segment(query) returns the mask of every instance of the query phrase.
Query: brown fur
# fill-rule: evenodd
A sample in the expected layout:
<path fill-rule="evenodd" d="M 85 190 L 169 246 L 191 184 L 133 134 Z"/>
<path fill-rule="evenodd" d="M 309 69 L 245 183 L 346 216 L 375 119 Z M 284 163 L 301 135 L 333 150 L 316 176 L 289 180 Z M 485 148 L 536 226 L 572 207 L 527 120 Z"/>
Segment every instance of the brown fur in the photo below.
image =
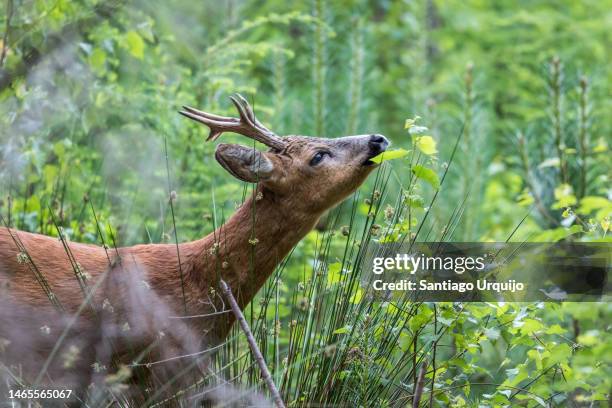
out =
<path fill-rule="evenodd" d="M 224 309 L 223 300 L 217 290 L 217 280 L 220 276 L 227 281 L 242 308 L 249 303 L 279 263 L 316 223 L 323 213 L 355 190 L 372 170 L 373 166 L 364 165 L 364 161 L 373 155 L 366 136 L 335 139 L 321 139 L 292 136 L 285 138 L 289 146 L 282 152 L 266 152 L 262 154 L 273 164 L 273 172 L 258 184 L 256 193 L 244 203 L 228 221 L 216 231 L 199 240 L 179 245 L 187 313 L 191 315 L 212 313 Z M 87 364 L 99 360 L 101 355 L 123 355 L 128 347 L 141 352 L 149 340 L 159 337 L 159 332 L 170 331 L 174 333 L 164 345 L 166 353 L 179 354 L 200 349 L 202 337 L 208 344 L 220 342 L 226 337 L 234 320 L 232 313 L 225 313 L 202 319 L 188 319 L 176 326 L 169 317 L 184 315 L 183 294 L 176 246 L 160 244 L 140 245 L 113 250 L 69 241 L 70 250 L 86 274 L 89 288 L 97 287 L 90 306 L 83 310 L 77 327 L 92 336 L 92 344 L 110 334 L 99 329 L 105 322 L 115 328 L 113 334 L 127 322 L 142 342 L 142 349 L 134 349 L 134 337 L 130 337 L 131 345 L 118 340 L 109 350 L 88 351 Z M 27 262 L 18 261 L 20 251 L 14 241 L 15 236 L 19 239 L 69 315 L 77 312 L 85 299 L 60 239 L 0 227 L 0 338 L 10 339 L 15 327 L 32 315 L 32 322 L 26 332 L 33 336 L 39 335 L 40 323 L 47 322 L 55 336 L 62 330 L 61 317 L 37 282 Z M 309 165 L 312 156 L 323 148 L 333 155 L 316 167 Z M 49 346 L 38 346 L 42 357 L 49 351 Z M 135 297 L 134 287 L 146 288 Z M 188 345 L 189 332 L 194 333 Z"/>

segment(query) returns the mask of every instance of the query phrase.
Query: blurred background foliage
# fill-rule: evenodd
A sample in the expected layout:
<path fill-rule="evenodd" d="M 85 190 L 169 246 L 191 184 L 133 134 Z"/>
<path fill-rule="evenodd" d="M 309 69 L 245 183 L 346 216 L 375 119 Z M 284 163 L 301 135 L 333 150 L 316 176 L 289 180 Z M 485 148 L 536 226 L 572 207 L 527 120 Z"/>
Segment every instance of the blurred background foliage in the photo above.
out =
<path fill-rule="evenodd" d="M 391 176 L 381 208 L 406 194 L 415 214 L 402 234 L 413 233 L 429 209 L 428 238 L 460 241 L 503 240 L 554 241 L 568 239 L 609 242 L 612 189 L 610 185 L 611 102 L 611 49 L 612 3 L 608 1 L 338 1 L 188 1 L 4 0 L 0 9 L 0 211 L 11 226 L 57 236 L 51 211 L 72 240 L 100 243 L 92 209 L 96 211 L 105 235 L 111 230 L 119 245 L 153 242 L 194 239 L 208 233 L 231 214 L 250 189 L 224 172 L 213 159 L 214 144 L 203 143 L 207 132 L 176 113 L 185 104 L 221 114 L 234 115 L 227 96 L 237 91 L 247 96 L 260 119 L 279 134 L 300 134 L 330 137 L 374 132 L 386 134 L 397 148 L 415 149 L 415 140 L 405 129 L 405 119 L 420 116 L 419 125 L 427 126 L 438 154 L 425 155 L 424 164 L 442 177 L 459 133 L 462 139 L 434 208 L 423 208 L 435 191 L 435 183 L 410 184 L 411 162 L 406 158 L 385 165 Z M 605 399 L 610 390 L 610 366 L 596 361 L 610 362 L 609 305 L 516 305 L 510 306 L 468 306 L 447 323 L 456 337 L 463 330 L 477 338 L 473 344 L 456 338 L 453 347 L 466 346 L 467 353 L 456 360 L 457 368 L 492 377 L 482 383 L 510 381 L 514 387 L 542 368 L 542 354 L 525 356 L 526 349 L 538 345 L 532 334 L 540 330 L 559 335 L 547 322 L 563 325 L 567 336 L 561 359 L 549 363 L 564 370 L 563 400 L 554 402 L 545 381 L 540 389 L 549 399 L 544 403 Z M 303 241 L 284 267 L 276 296 L 277 312 L 264 315 L 258 336 L 263 343 L 270 334 L 263 329 L 283 322 L 285 329 L 308 280 L 302 273 L 317 267 L 322 236 L 348 224 L 352 205 L 345 205 Z M 483 399 L 503 406 L 516 390 L 491 388 L 489 393 L 458 387 L 438 402 L 459 406 Z M 481 320 L 487 315 L 519 318 L 516 327 L 489 333 L 489 343 L 483 344 Z M 310 394 L 288 380 L 284 395 L 294 402 L 308 400 Z M 359 394 L 358 379 L 349 380 L 352 401 L 371 401 L 372 389 Z M 370 203 L 357 205 L 357 222 L 366 226 Z M 337 234 L 326 256 L 333 260 L 344 247 Z M 176 232 L 170 216 L 169 192 L 176 191 Z M 286 331 L 271 333 L 284 348 L 289 342 Z M 539 324 L 527 330 L 519 329 L 526 316 Z M 434 313 L 434 305 L 420 305 L 419 316 Z M 360 197 L 370 196 L 375 188 L 371 179 Z M 520 350 L 505 357 L 499 351 L 511 346 Z M 226 140 L 245 143 L 239 136 L 223 135 Z M 318 401 L 325 402 L 330 390 L 319 392 Z M 353 361 L 355 372 L 371 369 Z M 435 380 L 436 388 L 454 376 Z M 280 348 L 269 351 L 280 362 Z M 281 366 L 272 364 L 279 381 Z M 259 304 L 251 308 L 251 316 L 257 315 Z"/>

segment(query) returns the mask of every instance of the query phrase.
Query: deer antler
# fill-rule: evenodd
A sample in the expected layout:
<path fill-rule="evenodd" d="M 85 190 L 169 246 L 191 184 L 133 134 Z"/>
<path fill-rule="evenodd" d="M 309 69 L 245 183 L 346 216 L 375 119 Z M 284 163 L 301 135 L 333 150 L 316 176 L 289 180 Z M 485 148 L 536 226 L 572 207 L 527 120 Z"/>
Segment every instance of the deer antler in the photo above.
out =
<path fill-rule="evenodd" d="M 233 132 L 251 138 L 277 150 L 283 150 L 286 146 L 282 138 L 261 124 L 256 118 L 252 108 L 243 96 L 236 94 L 229 97 L 237 109 L 239 114 L 239 118 L 227 117 L 217 115 L 205 112 L 186 106 L 179 113 L 189 118 L 210 127 L 210 133 L 206 141 L 215 140 L 224 132 Z"/>

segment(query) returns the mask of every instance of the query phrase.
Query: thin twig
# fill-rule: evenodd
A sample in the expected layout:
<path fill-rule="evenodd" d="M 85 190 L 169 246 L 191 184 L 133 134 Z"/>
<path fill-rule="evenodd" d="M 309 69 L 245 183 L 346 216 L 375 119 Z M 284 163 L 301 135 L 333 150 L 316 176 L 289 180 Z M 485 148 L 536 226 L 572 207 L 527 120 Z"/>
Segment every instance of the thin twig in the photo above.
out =
<path fill-rule="evenodd" d="M 234 314 L 246 336 L 250 348 L 261 371 L 264 380 L 271 394 L 275 404 L 279 408 L 285 408 L 284 403 L 274 382 L 265 362 L 264 358 L 259 349 L 249 326 L 235 298 L 232 293 L 230 288 L 224 280 L 220 279 L 219 284 L 222 291 L 230 305 Z"/>
<path fill-rule="evenodd" d="M 187 305 L 186 300 L 184 280 L 182 264 L 180 255 L 180 251 L 178 239 L 178 232 L 176 226 L 176 221 L 174 209 L 174 201 L 176 196 L 175 192 L 171 190 L 170 173 L 169 163 L 167 142 L 167 138 L 164 138 L 165 162 L 166 162 L 167 178 L 169 193 L 169 203 L 171 211 L 173 226 L 175 238 L 175 243 L 177 255 L 179 270 L 181 286 L 183 302 L 184 310 L 184 314 L 187 315 Z"/>
<path fill-rule="evenodd" d="M 588 81 L 586 77 L 581 77 L 580 80 L 579 115 L 579 133 L 578 137 L 580 149 L 580 180 L 579 193 L 578 197 L 579 199 L 585 196 L 587 180 L 587 165 L 588 135 L 587 131 L 588 123 L 588 108 L 587 104 L 588 88 Z"/>
<path fill-rule="evenodd" d="M 555 144 L 561 175 L 561 183 L 568 183 L 567 165 L 564 151 L 565 145 L 562 122 L 562 114 L 563 92 L 562 87 L 563 75 L 561 62 L 558 56 L 552 58 L 550 73 L 551 77 L 550 84 L 552 111 L 552 122 Z"/>
<path fill-rule="evenodd" d="M 172 319 L 183 319 L 200 318 L 204 318 L 223 314 L 227 313 L 231 313 L 230 312 L 229 310 L 223 310 L 221 311 L 204 314 L 193 315 L 183 316 L 170 316 L 167 318 Z"/>
<path fill-rule="evenodd" d="M 23 260 L 34 275 L 37 281 L 40 285 L 52 304 L 61 312 L 65 311 L 62 305 L 53 292 L 51 287 L 45 277 L 35 263 L 33 259 L 27 250 L 23 242 L 16 231 L 13 235 L 9 225 L 0 213 L 0 223 L 4 224 L 6 229 L 18 250 L 21 255 L 26 257 Z"/>
<path fill-rule="evenodd" d="M 128 366 L 132 367 L 149 367 L 153 365 L 161 364 L 181 359 L 193 357 L 205 354 L 210 353 L 221 348 L 229 342 L 224 342 L 224 343 L 196 352 L 188 354 L 175 356 L 161 360 L 151 362 L 143 363 L 133 363 Z"/>
<path fill-rule="evenodd" d="M 433 390 L 435 386 L 436 372 L 436 357 L 437 343 L 441 337 L 437 337 L 439 338 L 434 341 L 433 345 L 432 368 L 432 382 L 431 389 Z M 434 333 L 437 334 L 437 314 L 438 314 L 436 305 L 434 302 Z M 430 395 L 429 404 L 430 408 L 434 407 L 433 406 L 433 398 L 434 394 L 433 391 Z"/>
<path fill-rule="evenodd" d="M 425 361 L 422 365 L 419 372 L 418 379 L 416 384 L 416 388 L 414 397 L 413 402 L 413 408 L 418 408 L 419 406 L 423 391 L 424 387 L 424 379 L 427 368 L 427 362 Z"/>
<path fill-rule="evenodd" d="M 100 239 L 107 258 L 108 264 L 110 266 L 112 266 L 112 261 L 109 255 L 108 250 L 109 248 L 105 241 L 104 236 L 101 229 L 99 221 L 97 216 L 92 202 L 90 200 L 90 204 L 92 212 Z"/>
<path fill-rule="evenodd" d="M 47 205 L 51 219 L 51 220 L 56 229 L 61 243 L 66 253 L 76 278 L 77 282 L 78 282 L 84 297 L 87 298 L 88 293 L 88 289 L 86 280 L 82 272 L 82 267 L 76 259 L 73 254 L 71 250 L 68 242 L 64 234 L 63 229 L 55 218 L 52 208 Z"/>
<path fill-rule="evenodd" d="M 465 123 L 463 123 L 460 131 L 457 137 L 447 165 L 444 171 L 438 187 L 435 192 L 429 204 L 428 208 L 432 208 L 439 194 L 455 156 L 460 142 L 463 136 L 465 128 Z M 411 250 L 419 235 L 422 228 L 425 224 L 425 222 L 431 212 L 432 211 L 427 211 L 424 216 L 410 244 L 409 251 Z"/>

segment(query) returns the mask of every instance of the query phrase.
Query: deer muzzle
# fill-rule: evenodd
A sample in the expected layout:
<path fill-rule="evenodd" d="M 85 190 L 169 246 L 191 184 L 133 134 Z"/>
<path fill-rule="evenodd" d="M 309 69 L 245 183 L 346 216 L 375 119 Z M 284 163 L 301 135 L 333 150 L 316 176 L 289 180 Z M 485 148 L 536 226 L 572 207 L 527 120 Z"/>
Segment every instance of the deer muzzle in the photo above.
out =
<path fill-rule="evenodd" d="M 385 136 L 378 134 L 373 134 L 369 136 L 368 147 L 369 151 L 366 159 L 362 165 L 369 166 L 377 164 L 370 160 L 386 150 L 390 144 L 389 140 Z"/>

